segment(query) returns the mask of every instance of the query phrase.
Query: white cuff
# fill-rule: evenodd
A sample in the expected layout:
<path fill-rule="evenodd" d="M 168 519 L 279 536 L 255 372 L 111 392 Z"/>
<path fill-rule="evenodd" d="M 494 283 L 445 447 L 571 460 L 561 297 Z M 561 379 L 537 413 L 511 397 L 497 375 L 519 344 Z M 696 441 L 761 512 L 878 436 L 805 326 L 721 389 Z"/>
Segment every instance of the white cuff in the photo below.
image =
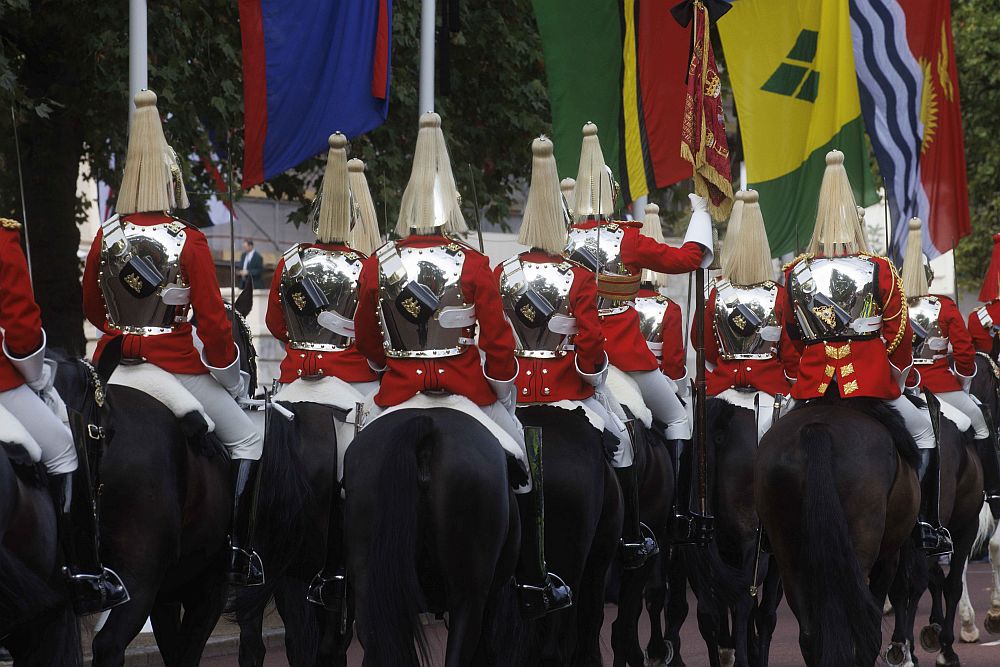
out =
<path fill-rule="evenodd" d="M 236 353 L 236 358 L 228 366 L 220 368 L 211 366 L 204 358 L 204 350 L 202 350 L 202 361 L 208 369 L 215 380 L 232 395 L 238 394 L 242 383 L 240 373 L 240 354 L 237 346 Z"/>
<path fill-rule="evenodd" d="M 899 388 L 901 392 L 906 388 L 906 384 L 909 373 L 913 366 L 912 362 L 906 368 L 901 370 L 890 361 L 889 364 L 892 378 Z M 919 371 L 917 372 L 918 378 L 918 386 L 919 384 Z"/>
<path fill-rule="evenodd" d="M 491 388 L 497 396 L 498 401 L 502 403 L 508 410 L 512 410 L 516 403 L 516 392 L 515 381 L 519 373 L 519 363 L 515 357 L 515 371 L 512 377 L 508 380 L 500 380 L 492 378 L 483 369 L 483 374 Z"/>
<path fill-rule="evenodd" d="M 703 247 L 703 255 L 700 267 L 704 269 L 711 265 L 714 258 L 712 227 L 711 218 L 707 210 L 707 201 L 695 194 L 688 194 L 692 205 L 692 213 L 683 243 L 693 242 Z"/>
<path fill-rule="evenodd" d="M 380 367 L 378 366 L 370 360 L 366 360 L 369 366 L 374 372 L 379 373 L 384 373 L 387 369 L 387 364 Z"/>
<path fill-rule="evenodd" d="M 6 340 L 3 341 L 2 347 L 5 355 L 24 378 L 26 383 L 33 389 L 42 388 L 34 386 L 40 382 L 44 384 L 43 372 L 47 339 L 44 329 L 43 328 L 41 344 L 37 350 L 25 357 L 16 357 L 9 351 Z"/>
<path fill-rule="evenodd" d="M 581 370 L 579 366 L 579 357 L 577 356 L 574 361 L 576 371 L 581 379 L 588 384 L 594 387 L 598 387 L 605 383 L 609 370 L 609 361 L 606 353 L 603 354 L 603 363 L 600 370 L 594 373 L 586 373 Z"/>
<path fill-rule="evenodd" d="M 953 371 L 963 391 L 968 394 L 970 393 L 972 381 L 978 371 L 978 367 L 974 366 L 972 375 L 966 376 L 960 373 L 953 367 Z"/>

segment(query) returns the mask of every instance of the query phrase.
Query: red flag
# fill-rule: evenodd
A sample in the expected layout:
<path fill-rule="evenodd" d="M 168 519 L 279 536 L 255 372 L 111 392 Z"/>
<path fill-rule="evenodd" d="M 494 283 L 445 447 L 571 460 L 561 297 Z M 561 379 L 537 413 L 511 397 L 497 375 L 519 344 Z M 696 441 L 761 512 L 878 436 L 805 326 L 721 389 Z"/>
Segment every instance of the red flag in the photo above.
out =
<path fill-rule="evenodd" d="M 931 240 L 941 253 L 950 250 L 957 241 L 971 232 L 958 76 L 952 34 L 949 0 L 935 0 L 921 3 L 900 3 L 906 15 L 907 36 L 910 49 L 922 67 L 924 75 L 921 116 L 925 124 L 920 163 L 921 181 L 929 203 L 927 223 Z"/>
<path fill-rule="evenodd" d="M 693 4 L 692 29 L 693 33 L 692 52 L 688 73 L 688 81 L 682 130 L 681 156 L 693 166 L 695 192 L 708 200 L 710 213 L 719 221 L 728 217 L 733 203 L 730 162 L 721 97 L 721 84 L 711 43 L 709 29 L 709 14 L 704 4 L 697 0 Z"/>

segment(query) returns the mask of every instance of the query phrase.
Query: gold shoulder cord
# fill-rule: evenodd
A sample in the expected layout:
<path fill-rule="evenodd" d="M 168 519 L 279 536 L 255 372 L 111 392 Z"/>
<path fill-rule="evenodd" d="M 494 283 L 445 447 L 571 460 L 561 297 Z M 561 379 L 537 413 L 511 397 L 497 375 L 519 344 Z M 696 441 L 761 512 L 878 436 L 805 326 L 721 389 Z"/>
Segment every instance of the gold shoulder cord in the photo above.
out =
<path fill-rule="evenodd" d="M 782 268 L 783 273 L 788 271 L 792 267 L 800 261 L 806 259 L 810 259 L 814 257 L 814 253 L 802 253 L 789 262 L 785 264 Z"/>
<path fill-rule="evenodd" d="M 7 229 L 15 230 L 19 230 L 21 227 L 21 223 L 11 219 L 7 218 L 0 218 L 0 227 Z"/>
<path fill-rule="evenodd" d="M 887 348 L 887 353 L 890 355 L 896 350 L 902 341 L 905 334 L 906 326 L 906 319 L 908 316 L 908 305 L 906 297 L 902 287 L 901 279 L 892 262 L 886 259 L 893 277 L 893 281 L 887 301 L 891 299 L 894 288 L 898 288 L 900 295 L 900 310 L 894 315 L 887 317 L 883 317 L 883 320 L 893 320 L 897 318 L 901 318 L 901 324 L 897 331 L 896 335 Z"/>

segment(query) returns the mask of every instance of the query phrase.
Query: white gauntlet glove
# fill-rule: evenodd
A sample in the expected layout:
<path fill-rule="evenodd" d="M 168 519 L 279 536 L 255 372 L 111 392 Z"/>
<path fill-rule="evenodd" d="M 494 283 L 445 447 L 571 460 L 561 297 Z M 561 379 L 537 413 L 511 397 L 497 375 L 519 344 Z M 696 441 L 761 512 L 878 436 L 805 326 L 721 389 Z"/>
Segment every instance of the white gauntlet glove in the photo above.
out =
<path fill-rule="evenodd" d="M 606 352 L 603 358 L 603 363 L 601 369 L 594 373 L 586 373 L 581 370 L 579 366 L 579 359 L 575 359 L 575 368 L 578 375 L 582 380 L 593 387 L 598 388 L 605 384 L 609 370 L 609 364 Z"/>
<path fill-rule="evenodd" d="M 235 399 L 245 396 L 249 386 L 249 374 L 240 370 L 240 360 L 239 351 L 237 347 L 237 355 L 233 362 L 227 366 L 222 368 L 210 366 L 202 356 L 202 361 L 208 369 L 215 380 Z"/>
<path fill-rule="evenodd" d="M 692 193 L 688 195 L 691 203 L 692 213 L 687 231 L 683 241 L 685 243 L 693 242 L 703 247 L 703 257 L 700 266 L 706 268 L 711 265 L 714 258 L 714 250 L 711 218 L 708 212 L 708 202 L 702 196 Z"/>
<path fill-rule="evenodd" d="M 511 415 L 515 415 L 517 403 L 517 391 L 515 381 L 519 373 L 519 365 L 515 359 L 515 371 L 513 377 L 508 380 L 497 380 L 487 375 L 484 369 L 484 376 L 496 395 L 498 400 L 507 410 Z"/>

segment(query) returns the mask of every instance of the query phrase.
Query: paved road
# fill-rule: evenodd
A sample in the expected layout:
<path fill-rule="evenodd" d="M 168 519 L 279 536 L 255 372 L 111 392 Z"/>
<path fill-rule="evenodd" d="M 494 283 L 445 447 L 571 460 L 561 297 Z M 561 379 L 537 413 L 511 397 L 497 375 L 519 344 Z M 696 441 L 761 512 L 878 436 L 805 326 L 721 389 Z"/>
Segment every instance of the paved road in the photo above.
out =
<path fill-rule="evenodd" d="M 977 563 L 970 566 L 968 577 L 972 602 L 976 609 L 982 638 L 978 644 L 959 644 L 956 649 L 965 667 L 997 667 L 1000 663 L 1000 638 L 990 637 L 982 630 L 982 619 L 988 606 L 991 577 L 987 564 Z M 779 619 L 772 651 L 771 667 L 801 667 L 802 660 L 797 641 L 797 625 L 791 611 L 783 604 L 779 613 Z M 693 617 L 689 617 L 682 631 L 683 658 L 689 667 L 708 666 L 707 651 L 699 635 Z M 609 606 L 606 611 L 605 622 L 602 634 L 602 643 L 605 653 L 605 665 L 611 665 L 610 640 L 610 625 L 615 613 L 614 606 Z M 439 661 L 444 644 L 445 634 L 442 625 L 432 625 L 431 644 Z M 267 667 L 286 667 L 284 656 L 273 650 L 269 653 L 266 663 Z M 224 658 L 205 659 L 203 665 L 217 667 L 236 665 L 235 658 Z M 351 649 L 349 665 L 360 667 L 362 654 L 356 643 Z M 936 656 L 917 650 L 921 665 L 933 665 Z M 925 623 L 929 609 L 929 600 L 925 595 L 918 620 Z M 887 640 L 892 630 L 892 616 L 883 620 L 883 635 Z M 641 638 L 644 643 L 648 632 L 645 623 L 641 630 Z"/>

